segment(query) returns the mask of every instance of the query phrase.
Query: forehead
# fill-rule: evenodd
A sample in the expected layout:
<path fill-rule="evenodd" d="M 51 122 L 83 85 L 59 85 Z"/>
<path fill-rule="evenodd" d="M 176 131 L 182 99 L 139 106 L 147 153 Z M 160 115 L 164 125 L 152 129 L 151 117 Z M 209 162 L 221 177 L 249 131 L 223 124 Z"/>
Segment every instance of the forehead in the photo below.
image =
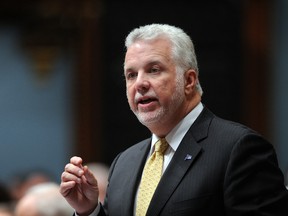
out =
<path fill-rule="evenodd" d="M 171 62 L 171 44 L 168 40 L 164 39 L 156 39 L 158 40 L 148 41 L 137 41 L 130 46 L 127 50 L 125 57 L 125 66 L 136 64 L 145 63 L 151 61 L 166 61 Z"/>

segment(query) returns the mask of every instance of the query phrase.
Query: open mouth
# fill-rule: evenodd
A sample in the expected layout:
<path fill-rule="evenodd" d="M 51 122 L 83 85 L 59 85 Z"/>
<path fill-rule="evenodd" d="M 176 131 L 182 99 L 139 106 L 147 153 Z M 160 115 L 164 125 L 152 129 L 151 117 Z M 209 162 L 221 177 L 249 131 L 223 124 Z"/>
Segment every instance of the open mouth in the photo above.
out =
<path fill-rule="evenodd" d="M 135 102 L 139 105 L 144 105 L 142 106 L 147 105 L 158 100 L 157 99 L 156 97 L 152 97 L 144 96 L 145 97 L 137 98 L 139 99 Z"/>
<path fill-rule="evenodd" d="M 156 101 L 154 99 L 148 98 L 149 99 L 144 99 L 137 102 L 140 104 L 147 104 L 153 101 Z"/>

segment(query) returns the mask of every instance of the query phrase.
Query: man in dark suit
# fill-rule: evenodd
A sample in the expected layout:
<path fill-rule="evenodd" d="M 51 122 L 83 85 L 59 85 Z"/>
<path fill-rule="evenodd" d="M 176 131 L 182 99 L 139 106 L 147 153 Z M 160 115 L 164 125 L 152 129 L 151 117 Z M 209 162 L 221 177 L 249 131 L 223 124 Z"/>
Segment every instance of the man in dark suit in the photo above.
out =
<path fill-rule="evenodd" d="M 152 137 L 134 145 L 118 155 L 111 166 L 106 198 L 103 206 L 98 200 L 98 190 L 97 181 L 87 166 L 82 166 L 82 158 L 73 156 L 62 174 L 61 193 L 75 210 L 77 215 L 108 215 L 112 216 L 147 215 L 151 216 L 160 215 L 218 215 L 225 216 L 255 215 L 288 216 L 288 192 L 285 188 L 283 174 L 279 168 L 275 152 L 271 144 L 254 131 L 242 125 L 224 120 L 216 116 L 201 103 L 202 90 L 199 82 L 197 62 L 192 41 L 187 34 L 180 29 L 169 25 L 152 24 L 135 29 L 127 36 L 125 45 L 127 49 L 124 66 L 124 73 L 126 80 L 127 96 L 130 107 L 141 123 L 145 125 L 152 133 Z M 154 150 L 154 143 L 164 137 L 170 146 L 165 152 L 161 178 L 148 207 L 144 212 L 138 213 L 140 186 L 144 178 L 143 171 L 146 162 Z"/>

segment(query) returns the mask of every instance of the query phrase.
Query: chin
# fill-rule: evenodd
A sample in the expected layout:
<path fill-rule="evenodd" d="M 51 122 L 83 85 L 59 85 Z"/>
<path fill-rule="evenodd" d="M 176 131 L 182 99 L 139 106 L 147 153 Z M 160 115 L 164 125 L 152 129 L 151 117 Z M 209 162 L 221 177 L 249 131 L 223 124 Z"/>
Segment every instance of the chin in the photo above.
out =
<path fill-rule="evenodd" d="M 151 115 L 153 114 L 141 113 L 142 114 L 137 113 L 136 115 L 138 119 L 141 123 L 147 127 L 152 126 L 156 124 L 158 124 L 162 122 L 163 120 L 163 115 L 159 115 L 159 113 L 155 115 L 156 114 Z"/>

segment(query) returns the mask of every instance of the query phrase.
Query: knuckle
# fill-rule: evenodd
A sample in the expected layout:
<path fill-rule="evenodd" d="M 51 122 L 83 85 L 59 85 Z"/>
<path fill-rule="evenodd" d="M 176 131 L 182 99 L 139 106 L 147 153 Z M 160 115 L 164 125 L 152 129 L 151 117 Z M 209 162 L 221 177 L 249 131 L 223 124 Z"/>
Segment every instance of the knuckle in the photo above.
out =
<path fill-rule="evenodd" d="M 69 169 L 69 165 L 68 163 L 65 167 L 65 171 L 67 171 Z"/>
<path fill-rule="evenodd" d="M 61 176 L 61 179 L 63 182 L 67 180 L 66 176 L 66 172 L 63 172 Z"/>

